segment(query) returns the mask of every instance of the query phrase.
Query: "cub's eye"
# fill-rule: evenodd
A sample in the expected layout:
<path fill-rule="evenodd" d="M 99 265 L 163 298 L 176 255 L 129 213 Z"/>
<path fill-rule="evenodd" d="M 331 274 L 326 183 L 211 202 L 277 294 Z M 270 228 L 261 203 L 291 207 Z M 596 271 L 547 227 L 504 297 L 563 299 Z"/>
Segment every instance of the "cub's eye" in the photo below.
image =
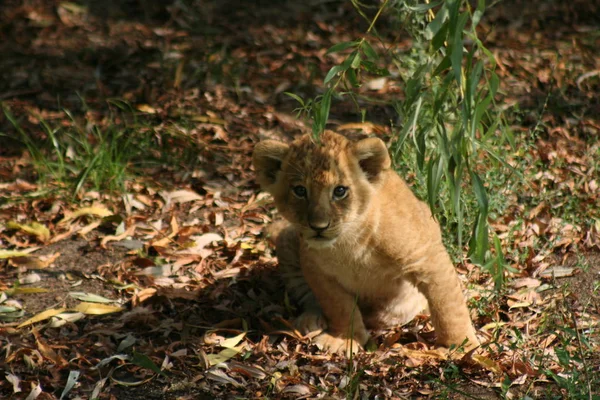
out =
<path fill-rule="evenodd" d="M 298 185 L 292 189 L 295 196 L 299 198 L 303 198 L 306 197 L 307 193 L 307 189 L 304 186 Z"/>
<path fill-rule="evenodd" d="M 334 188 L 333 194 L 334 198 L 338 199 L 342 199 L 343 198 L 347 195 L 348 191 L 348 187 L 342 186 L 338 186 Z"/>

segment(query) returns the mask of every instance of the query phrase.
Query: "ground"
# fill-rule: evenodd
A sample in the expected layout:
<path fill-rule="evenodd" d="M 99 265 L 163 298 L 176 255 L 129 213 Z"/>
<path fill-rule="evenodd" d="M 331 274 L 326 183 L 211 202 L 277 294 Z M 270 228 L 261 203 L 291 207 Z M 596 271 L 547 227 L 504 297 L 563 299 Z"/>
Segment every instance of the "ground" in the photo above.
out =
<path fill-rule="evenodd" d="M 287 398 L 575 398 L 599 398 L 600 203 L 598 194 L 600 89 L 600 8 L 594 1 L 499 2 L 489 9 L 481 23 L 485 41 L 496 57 L 502 84 L 499 101 L 505 104 L 518 145 L 506 157 L 524 179 L 500 194 L 509 202 L 489 221 L 502 243 L 510 267 L 505 288 L 497 293 L 488 274 L 465 260 L 457 264 L 484 347 L 479 354 L 448 361 L 432 351 L 432 332 L 425 315 L 405 327 L 374 333 L 376 348 L 351 359 L 322 353 L 290 325 L 297 312 L 284 293 L 273 250 L 262 231 L 276 214 L 255 183 L 249 156 L 255 143 L 264 138 L 287 140 L 310 130 L 310 124 L 295 118 L 296 101 L 283 93 L 288 91 L 309 99 L 319 93 L 325 73 L 341 59 L 325 53 L 332 45 L 361 37 L 368 27 L 347 1 L 260 1 L 241 7 L 230 2 L 184 1 L 173 2 L 5 0 L 0 9 L 0 99 L 5 112 L 0 115 L 0 374 L 0 398 L 69 398 L 132 399 Z M 46 140 L 61 129 L 82 132 L 95 146 L 103 131 L 119 145 L 140 132 L 149 137 L 146 160 L 130 159 L 128 167 L 140 166 L 144 173 L 126 177 L 124 187 L 98 190 L 92 185 L 73 194 L 71 181 L 54 179 L 60 163 L 43 169 L 20 132 Z M 390 140 L 393 107 L 369 105 L 368 122 L 363 124 L 350 102 L 339 101 L 332 109 L 330 128 L 365 131 Z M 390 45 L 410 48 L 410 41 L 385 18 L 380 29 Z M 84 157 L 85 149 L 74 145 L 63 154 L 74 162 Z M 366 94 L 388 100 L 398 92 L 384 88 Z M 80 373 L 74 386 L 67 378 L 76 371 Z"/>

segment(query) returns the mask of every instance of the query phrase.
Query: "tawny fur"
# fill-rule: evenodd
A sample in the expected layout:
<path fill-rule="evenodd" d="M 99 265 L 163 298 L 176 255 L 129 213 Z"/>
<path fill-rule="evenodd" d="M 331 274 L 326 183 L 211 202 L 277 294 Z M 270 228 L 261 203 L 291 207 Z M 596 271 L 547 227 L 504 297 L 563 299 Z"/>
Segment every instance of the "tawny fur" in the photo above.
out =
<path fill-rule="evenodd" d="M 383 141 L 373 138 L 353 142 L 338 134 L 327 131 L 317 141 L 306 135 L 289 144 L 269 140 L 258 143 L 252 156 L 258 179 L 263 189 L 271 193 L 279 211 L 288 222 L 287 226 L 279 225 L 275 232 L 278 259 L 290 294 L 303 306 L 304 312 L 297 320 L 298 326 L 304 333 L 318 329 L 327 329 L 314 339 L 319 346 L 330 351 L 356 351 L 367 342 L 369 335 L 367 329 L 405 324 L 420 312 L 429 309 L 439 345 L 447 347 L 465 342 L 468 349 L 478 344 L 457 274 L 443 245 L 439 227 L 426 204 L 416 198 L 404 181 L 392 170 L 389 155 Z M 337 199 L 332 193 L 337 186 L 348 187 L 347 196 Z M 293 188 L 300 185 L 307 189 L 305 197 L 294 195 Z"/>

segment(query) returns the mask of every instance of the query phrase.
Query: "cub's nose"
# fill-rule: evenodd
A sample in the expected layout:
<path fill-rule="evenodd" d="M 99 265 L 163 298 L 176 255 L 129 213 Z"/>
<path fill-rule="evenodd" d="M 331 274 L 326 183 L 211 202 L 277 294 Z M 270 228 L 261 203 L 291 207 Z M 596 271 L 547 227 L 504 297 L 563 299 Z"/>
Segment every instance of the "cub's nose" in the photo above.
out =
<path fill-rule="evenodd" d="M 310 221 L 309 224 L 310 228 L 317 232 L 317 233 L 321 233 L 327 229 L 330 225 L 330 221 Z"/>

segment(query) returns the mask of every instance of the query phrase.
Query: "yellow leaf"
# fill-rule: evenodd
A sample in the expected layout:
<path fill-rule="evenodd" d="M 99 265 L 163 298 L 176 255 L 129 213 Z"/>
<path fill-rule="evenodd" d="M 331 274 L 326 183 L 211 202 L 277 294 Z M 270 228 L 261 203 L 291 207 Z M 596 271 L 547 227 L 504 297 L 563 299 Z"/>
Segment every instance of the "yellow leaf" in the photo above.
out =
<path fill-rule="evenodd" d="M 239 347 L 227 348 L 216 354 L 210 354 L 206 356 L 210 366 L 212 366 L 226 361 L 238 354 L 242 350 L 243 346 L 237 346 Z"/>
<path fill-rule="evenodd" d="M 19 329 L 26 326 L 42 321 L 52 317 L 56 315 L 66 311 L 66 309 L 64 308 L 61 308 L 57 309 L 49 309 L 44 311 L 25 321 L 19 325 L 18 326 Z"/>
<path fill-rule="evenodd" d="M 10 264 L 16 267 L 24 267 L 30 269 L 41 269 L 49 267 L 60 255 L 58 252 L 50 255 L 36 257 L 34 256 L 14 257 L 10 259 Z"/>
<path fill-rule="evenodd" d="M 6 224 L 7 229 L 14 229 L 19 230 L 28 234 L 36 236 L 39 240 L 43 242 L 47 242 L 50 238 L 50 232 L 47 227 L 39 223 L 35 222 L 28 224 L 20 224 L 14 221 L 11 221 Z"/>
<path fill-rule="evenodd" d="M 101 217 L 106 217 L 114 214 L 111 211 L 101 206 L 93 206 L 91 207 L 85 207 L 78 210 L 63 218 L 58 224 L 62 224 L 69 221 L 77 218 L 84 215 L 93 215 Z"/>
<path fill-rule="evenodd" d="M 197 122 L 215 124 L 221 125 L 225 125 L 226 123 L 227 122 L 223 119 L 214 117 L 206 116 L 196 115 L 191 117 L 192 120 Z"/>
<path fill-rule="evenodd" d="M 509 302 L 509 309 L 520 308 L 524 308 L 528 307 L 532 305 L 532 302 L 528 301 L 523 301 L 521 302 L 515 302 L 511 304 L 510 303 L 512 302 Z"/>
<path fill-rule="evenodd" d="M 405 356 L 418 359 L 429 359 L 446 360 L 448 357 L 447 350 L 443 349 L 416 350 L 404 348 L 402 351 Z"/>
<path fill-rule="evenodd" d="M 11 295 L 20 294 L 26 294 L 45 293 L 50 292 L 50 290 L 45 288 L 31 287 L 18 287 L 11 290 Z"/>
<path fill-rule="evenodd" d="M 82 302 L 75 307 L 74 310 L 88 315 L 99 315 L 112 313 L 119 312 L 123 310 L 123 308 L 116 306 L 106 304 L 98 303 L 94 303 Z"/>
<path fill-rule="evenodd" d="M 29 251 L 25 251 L 5 250 L 0 250 L 0 259 L 4 259 L 27 256 L 29 253 Z"/>
<path fill-rule="evenodd" d="M 141 111 L 141 112 L 149 114 L 154 114 L 157 112 L 156 109 L 146 104 L 140 104 L 136 106 L 137 110 Z"/>
<path fill-rule="evenodd" d="M 233 348 L 239 344 L 241 340 L 245 337 L 246 333 L 247 332 L 243 332 L 235 337 L 229 338 L 218 344 L 221 346 L 227 348 Z"/>
<path fill-rule="evenodd" d="M 506 325 L 506 322 L 491 322 L 481 327 L 481 330 L 485 331 L 502 327 L 502 326 Z"/>
<path fill-rule="evenodd" d="M 476 354 L 472 354 L 472 358 L 475 362 L 491 372 L 498 374 L 502 374 L 503 372 L 501 367 L 493 360 L 489 358 L 482 355 Z"/>

